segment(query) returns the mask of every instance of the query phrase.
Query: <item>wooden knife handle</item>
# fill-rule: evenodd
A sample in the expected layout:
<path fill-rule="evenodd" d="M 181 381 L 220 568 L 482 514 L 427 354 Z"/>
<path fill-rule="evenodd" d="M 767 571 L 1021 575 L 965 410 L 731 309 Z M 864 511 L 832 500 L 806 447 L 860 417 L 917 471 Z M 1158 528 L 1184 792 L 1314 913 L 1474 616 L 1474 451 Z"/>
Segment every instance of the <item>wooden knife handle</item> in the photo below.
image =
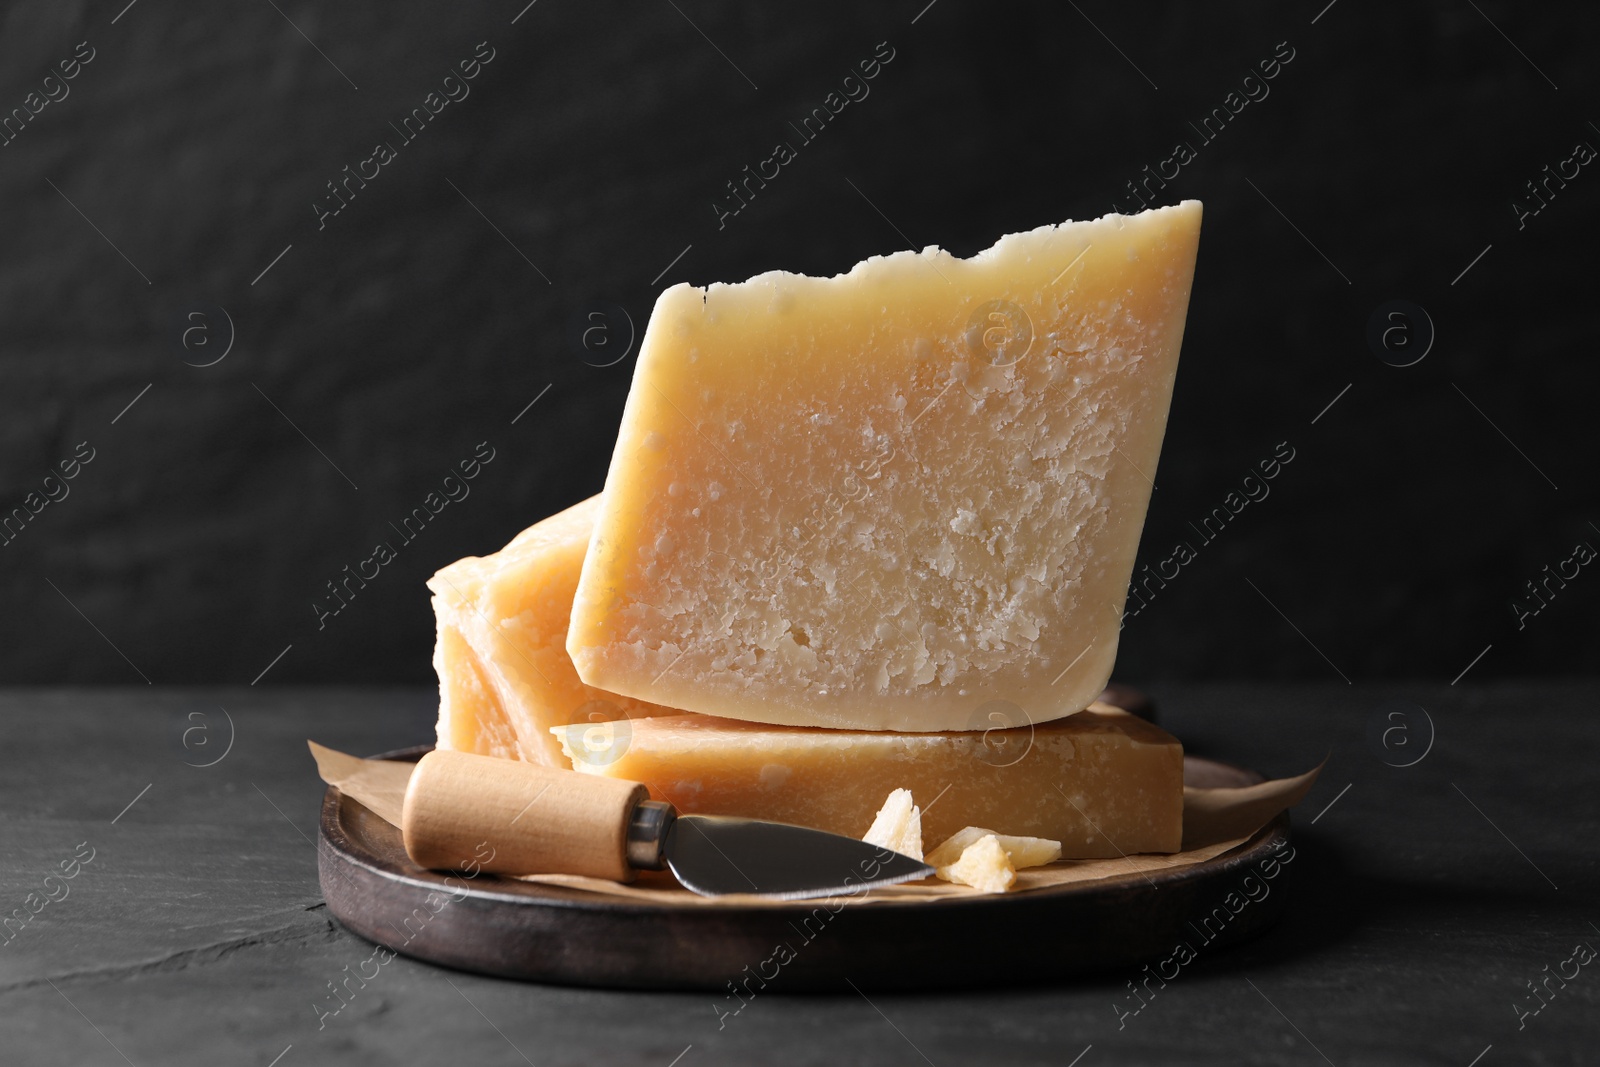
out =
<path fill-rule="evenodd" d="M 404 799 L 401 829 L 407 854 L 421 867 L 445 870 L 475 868 L 502 874 L 564 873 L 627 881 L 635 873 L 627 858 L 627 833 L 634 809 L 649 795 L 645 785 L 507 759 L 437 749 L 425 755 L 413 770 Z"/>

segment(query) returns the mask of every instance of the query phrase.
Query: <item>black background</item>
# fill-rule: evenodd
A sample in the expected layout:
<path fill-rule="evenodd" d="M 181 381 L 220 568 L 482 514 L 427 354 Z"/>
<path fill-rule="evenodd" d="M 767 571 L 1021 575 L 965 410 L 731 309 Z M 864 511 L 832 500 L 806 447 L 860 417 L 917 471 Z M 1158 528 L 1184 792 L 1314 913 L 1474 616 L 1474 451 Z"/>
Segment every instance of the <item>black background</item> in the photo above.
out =
<path fill-rule="evenodd" d="M 426 683 L 433 631 L 424 578 L 459 555 L 492 552 L 525 525 L 600 489 L 633 358 L 609 366 L 667 284 L 740 279 L 771 268 L 832 275 L 869 255 L 935 243 L 967 256 L 1004 233 L 1107 212 L 1145 165 L 1154 165 L 1283 41 L 1295 57 L 1164 192 L 1161 200 L 1203 199 L 1207 210 L 1179 380 L 1140 561 L 1156 562 L 1283 440 L 1297 459 L 1125 629 L 1119 677 L 1456 678 L 1592 671 L 1600 577 L 1584 571 L 1519 629 L 1511 601 L 1583 539 L 1600 548 L 1594 467 L 1596 163 L 1586 167 L 1520 228 L 1512 202 L 1581 141 L 1600 148 L 1593 54 L 1595 12 L 1468 2 L 1012 6 L 944 0 L 874 5 L 569 4 L 331 5 L 289 0 L 199 5 L 110 2 L 12 5 L 0 25 L 0 114 L 8 114 L 86 39 L 96 56 L 0 153 L 5 229 L 0 260 L 0 507 L 10 510 L 84 440 L 96 458 L 1 551 L 0 677 L 9 682 L 250 682 L 363 682 Z M 311 602 L 484 440 L 497 458 L 349 607 L 319 631 Z M 496 57 L 399 157 L 320 232 L 312 203 L 485 40 Z M 720 229 L 712 203 L 884 41 L 895 58 L 752 204 Z M 1420 364 L 1386 366 L 1365 339 L 1374 309 L 1399 298 L 1425 307 L 1438 336 Z M 225 308 L 235 333 L 228 357 L 208 368 L 228 330 L 213 310 L 207 348 L 180 346 L 176 325 L 194 304 Z M 573 319 L 608 307 L 609 347 L 580 345 Z"/>

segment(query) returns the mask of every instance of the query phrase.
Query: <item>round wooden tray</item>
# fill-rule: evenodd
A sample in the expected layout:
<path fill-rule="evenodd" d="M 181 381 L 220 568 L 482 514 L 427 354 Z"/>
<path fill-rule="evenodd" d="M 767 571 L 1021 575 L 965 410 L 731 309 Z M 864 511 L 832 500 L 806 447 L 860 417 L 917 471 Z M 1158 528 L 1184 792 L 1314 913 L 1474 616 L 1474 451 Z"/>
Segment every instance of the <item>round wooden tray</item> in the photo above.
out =
<path fill-rule="evenodd" d="M 357 934 L 403 954 L 462 970 L 520 979 L 617 988 L 685 989 L 791 991 L 890 988 L 967 987 L 1047 981 L 1169 958 L 1181 942 L 1199 954 L 1252 937 L 1278 919 L 1286 899 L 1282 879 L 1263 897 L 1230 912 L 1223 898 L 1244 899 L 1242 882 L 1255 866 L 1286 846 L 1290 835 L 1286 812 L 1237 849 L 1189 866 L 1002 895 L 849 904 L 831 914 L 816 902 L 688 907 L 603 896 L 578 889 L 480 875 L 473 879 L 418 868 L 405 854 L 398 829 L 331 787 L 326 792 L 320 821 L 319 870 L 322 891 L 331 913 Z M 1262 780 L 1258 774 L 1214 761 L 1186 756 L 1185 781 L 1196 786 L 1244 786 Z M 426 745 L 377 757 L 414 761 L 430 749 Z"/>

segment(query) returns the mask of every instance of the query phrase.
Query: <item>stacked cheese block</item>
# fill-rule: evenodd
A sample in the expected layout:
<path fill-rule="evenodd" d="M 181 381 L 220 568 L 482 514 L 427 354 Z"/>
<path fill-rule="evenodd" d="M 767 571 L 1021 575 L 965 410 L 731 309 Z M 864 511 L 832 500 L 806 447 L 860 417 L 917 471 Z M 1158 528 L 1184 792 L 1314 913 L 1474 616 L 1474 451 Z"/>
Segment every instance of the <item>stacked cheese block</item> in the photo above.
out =
<path fill-rule="evenodd" d="M 860 836 L 890 788 L 909 787 L 923 804 L 923 832 L 936 842 L 970 824 L 1060 841 L 1067 858 L 1177 850 L 1181 837 L 1182 747 L 1147 722 L 1094 701 L 1112 671 L 1124 600 L 1163 437 L 1195 260 L 1201 206 L 1180 206 L 1014 234 L 967 261 L 934 249 L 866 260 L 847 274 L 824 280 L 772 272 L 738 285 L 676 286 L 660 295 L 645 336 L 604 492 L 528 529 L 498 553 L 446 566 L 430 583 L 438 623 L 439 745 L 639 781 L 684 811 L 771 818 Z"/>

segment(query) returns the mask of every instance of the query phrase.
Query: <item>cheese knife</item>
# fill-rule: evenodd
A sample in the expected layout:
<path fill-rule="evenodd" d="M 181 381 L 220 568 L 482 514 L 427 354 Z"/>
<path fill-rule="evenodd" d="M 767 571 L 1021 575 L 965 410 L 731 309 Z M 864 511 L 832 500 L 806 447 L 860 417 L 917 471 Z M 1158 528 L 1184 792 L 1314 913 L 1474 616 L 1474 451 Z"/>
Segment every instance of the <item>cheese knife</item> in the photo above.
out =
<path fill-rule="evenodd" d="M 670 804 L 650 798 L 643 784 L 519 761 L 437 749 L 423 756 L 409 773 L 398 821 L 407 853 L 420 867 L 445 870 L 470 867 L 508 875 L 567 874 L 628 881 L 640 870 L 669 870 L 685 888 L 702 895 L 751 894 L 791 900 L 844 895 L 931 876 L 934 868 L 908 856 L 846 836 L 798 826 L 745 818 L 680 813 Z"/>

